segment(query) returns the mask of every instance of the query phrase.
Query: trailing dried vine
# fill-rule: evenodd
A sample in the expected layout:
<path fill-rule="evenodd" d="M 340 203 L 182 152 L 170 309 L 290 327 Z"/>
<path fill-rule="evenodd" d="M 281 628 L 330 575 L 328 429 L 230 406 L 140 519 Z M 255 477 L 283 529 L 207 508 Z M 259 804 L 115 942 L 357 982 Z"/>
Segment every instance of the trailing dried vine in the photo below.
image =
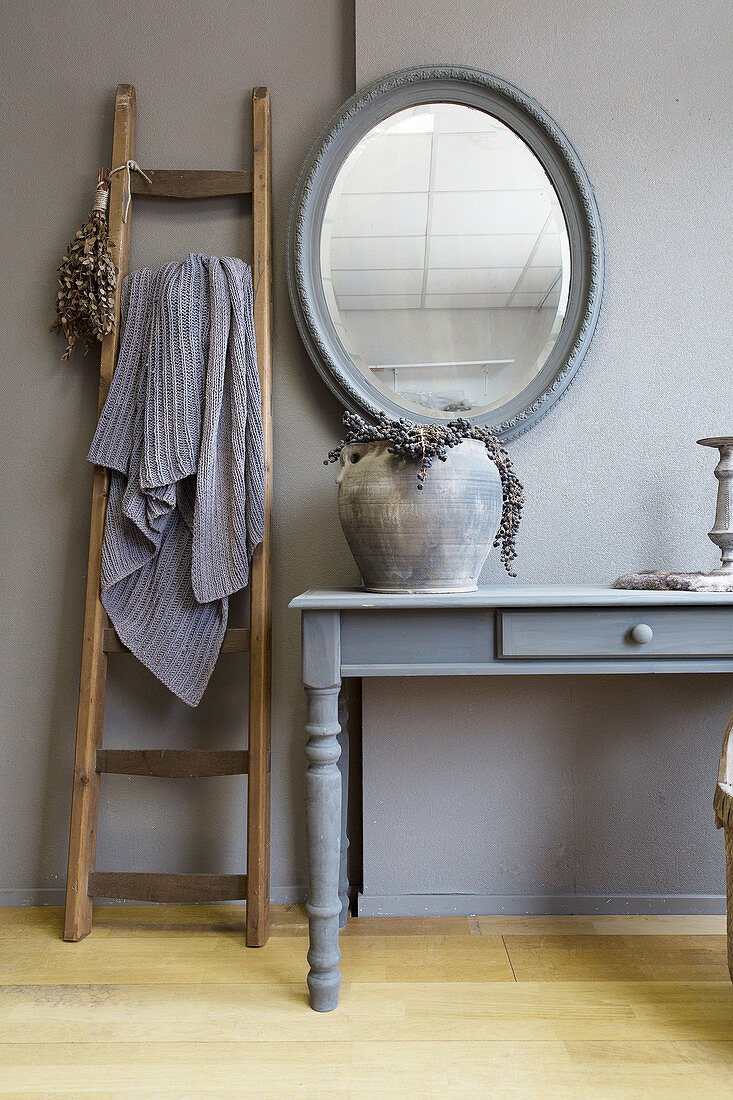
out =
<path fill-rule="evenodd" d="M 396 422 L 383 414 L 379 415 L 375 424 L 370 424 L 356 414 L 346 411 L 342 419 L 347 429 L 345 436 L 329 454 L 323 464 L 338 461 L 344 447 L 354 443 L 388 442 L 388 453 L 401 456 L 404 460 L 418 463 L 418 489 L 422 489 L 434 459 L 446 461 L 448 451 L 465 440 L 476 440 L 483 443 L 489 457 L 498 470 L 502 485 L 502 515 L 494 546 L 500 548 L 500 558 L 510 576 L 517 576 L 511 565 L 517 556 L 516 538 L 520 524 L 524 498 L 524 492 L 504 445 L 487 429 L 461 418 L 438 424 L 417 425 L 403 418 Z"/>

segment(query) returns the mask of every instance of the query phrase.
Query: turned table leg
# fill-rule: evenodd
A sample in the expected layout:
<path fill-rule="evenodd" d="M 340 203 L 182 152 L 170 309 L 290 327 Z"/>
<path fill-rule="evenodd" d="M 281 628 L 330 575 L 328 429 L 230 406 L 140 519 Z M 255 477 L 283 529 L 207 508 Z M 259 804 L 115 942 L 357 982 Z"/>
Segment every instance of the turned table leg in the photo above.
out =
<path fill-rule="evenodd" d="M 311 1006 L 316 1011 L 326 1012 L 336 1009 L 341 978 L 338 966 L 341 957 L 338 944 L 339 924 L 342 908 L 339 896 L 339 877 L 341 857 L 341 799 L 342 781 L 338 763 L 340 754 L 338 710 L 340 683 L 339 615 L 331 612 L 309 612 L 303 614 L 303 677 L 307 698 L 307 735 L 306 813 L 309 889 L 306 908 L 309 920 L 308 982 Z"/>
<path fill-rule="evenodd" d="M 341 907 L 339 922 L 340 928 L 347 924 L 349 906 L 348 853 L 349 843 L 347 831 L 349 769 L 349 717 L 348 704 L 345 692 L 342 688 L 339 698 L 339 710 L 338 717 L 340 728 L 338 736 L 338 741 L 340 748 L 339 767 L 341 775 L 341 839 L 339 877 L 339 896 Z"/>

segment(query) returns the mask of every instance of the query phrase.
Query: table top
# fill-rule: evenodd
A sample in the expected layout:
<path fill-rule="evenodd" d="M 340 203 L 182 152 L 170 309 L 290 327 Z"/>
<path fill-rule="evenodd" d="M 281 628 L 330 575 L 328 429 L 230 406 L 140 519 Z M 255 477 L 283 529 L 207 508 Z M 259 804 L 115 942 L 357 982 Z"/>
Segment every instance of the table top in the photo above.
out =
<path fill-rule="evenodd" d="M 733 592 L 708 592 L 633 590 L 615 589 L 609 586 L 589 585 L 517 585 L 508 584 L 481 588 L 471 593 L 371 593 L 359 587 L 307 590 L 291 601 L 289 608 L 300 610 L 337 610 L 421 608 L 573 607 L 694 606 L 733 606 Z"/>

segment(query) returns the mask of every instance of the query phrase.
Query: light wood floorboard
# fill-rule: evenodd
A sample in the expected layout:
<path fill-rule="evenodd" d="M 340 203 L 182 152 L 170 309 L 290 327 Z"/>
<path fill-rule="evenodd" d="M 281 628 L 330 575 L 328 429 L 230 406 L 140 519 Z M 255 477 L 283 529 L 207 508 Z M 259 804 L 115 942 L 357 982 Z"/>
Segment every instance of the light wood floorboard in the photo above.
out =
<path fill-rule="evenodd" d="M 274 909 L 274 934 L 264 949 L 247 949 L 243 943 L 244 913 L 241 906 L 99 906 L 92 935 L 77 945 L 62 942 L 60 909 L 0 909 L 0 1095 L 24 1097 L 326 1097 L 563 1097 L 619 1098 L 733 1096 L 733 993 L 727 972 L 724 924 L 719 918 L 669 917 L 364 918 L 350 922 L 342 937 L 343 997 L 338 1011 L 323 1016 L 309 1011 L 305 988 L 307 922 L 299 906 Z"/>

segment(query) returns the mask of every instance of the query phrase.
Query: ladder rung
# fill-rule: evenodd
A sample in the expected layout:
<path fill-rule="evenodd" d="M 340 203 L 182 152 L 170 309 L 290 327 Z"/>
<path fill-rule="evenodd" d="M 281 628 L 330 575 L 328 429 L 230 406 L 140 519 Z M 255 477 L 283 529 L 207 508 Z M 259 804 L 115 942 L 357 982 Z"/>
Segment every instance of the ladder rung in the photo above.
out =
<path fill-rule="evenodd" d="M 231 653 L 248 652 L 250 648 L 250 628 L 231 628 L 226 631 L 221 650 L 222 653 Z"/>
<path fill-rule="evenodd" d="M 236 653 L 249 651 L 250 645 L 250 628 L 230 628 L 226 632 L 220 653 Z M 129 652 L 123 644 L 112 627 L 107 627 L 104 632 L 103 648 L 106 653 L 116 652 Z"/>
<path fill-rule="evenodd" d="M 102 773 L 174 778 L 180 778 L 239 775 L 248 773 L 248 752 L 244 750 L 156 750 L 98 749 L 96 756 L 96 771 Z"/>
<path fill-rule="evenodd" d="M 145 174 L 153 181 L 149 183 L 137 172 L 131 173 L 132 192 L 139 195 L 183 199 L 199 199 L 252 193 L 253 187 L 253 173 L 246 171 L 168 170 L 153 170 L 145 169 Z"/>
<path fill-rule="evenodd" d="M 226 875 L 163 873 L 95 872 L 90 872 L 89 877 L 88 895 L 93 896 L 152 902 L 187 903 L 210 902 L 246 899 L 246 875 Z"/>

